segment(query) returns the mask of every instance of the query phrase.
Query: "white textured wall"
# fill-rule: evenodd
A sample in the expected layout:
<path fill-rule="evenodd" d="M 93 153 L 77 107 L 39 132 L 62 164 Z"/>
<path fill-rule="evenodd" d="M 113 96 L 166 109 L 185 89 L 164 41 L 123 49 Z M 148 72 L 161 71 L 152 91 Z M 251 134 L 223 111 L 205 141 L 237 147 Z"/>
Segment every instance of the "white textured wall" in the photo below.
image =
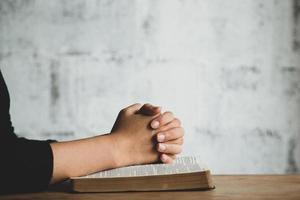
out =
<path fill-rule="evenodd" d="M 129 104 L 137 102 L 150 102 L 172 111 L 182 120 L 186 131 L 184 154 L 199 154 L 215 173 L 279 173 L 300 171 L 300 34 L 299 1 L 247 0 L 127 0 L 118 1 L 98 0 L 49 1 L 19 0 L 1 0 L 0 5 L 0 65 L 9 87 L 12 100 L 11 114 L 16 131 L 23 136 L 40 139 L 51 138 L 62 140 L 89 136 L 109 131 L 119 110 Z"/>

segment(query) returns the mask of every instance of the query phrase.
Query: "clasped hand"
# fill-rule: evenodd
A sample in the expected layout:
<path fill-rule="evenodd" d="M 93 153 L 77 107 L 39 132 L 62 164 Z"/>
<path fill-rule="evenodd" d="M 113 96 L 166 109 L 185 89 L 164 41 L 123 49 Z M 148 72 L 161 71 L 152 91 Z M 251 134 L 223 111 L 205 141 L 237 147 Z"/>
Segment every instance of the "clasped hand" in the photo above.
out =
<path fill-rule="evenodd" d="M 161 108 L 147 104 L 142 105 L 137 103 L 121 110 L 111 131 L 111 136 L 114 136 L 115 153 L 118 161 L 116 166 L 125 166 L 130 165 L 151 163 L 160 161 L 164 163 L 172 163 L 177 154 L 181 153 L 183 141 L 184 131 L 179 120 L 169 111 L 161 113 Z"/>

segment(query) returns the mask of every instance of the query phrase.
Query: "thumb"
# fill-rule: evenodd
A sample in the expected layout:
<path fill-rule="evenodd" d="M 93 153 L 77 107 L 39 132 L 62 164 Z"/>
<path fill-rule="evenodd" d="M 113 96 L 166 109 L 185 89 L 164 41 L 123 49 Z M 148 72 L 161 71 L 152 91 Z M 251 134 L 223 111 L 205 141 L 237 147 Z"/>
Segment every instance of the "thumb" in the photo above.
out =
<path fill-rule="evenodd" d="M 142 105 L 140 103 L 137 103 L 133 104 L 129 106 L 122 110 L 126 110 L 126 112 L 131 113 L 133 114 L 137 112 L 141 109 Z"/>
<path fill-rule="evenodd" d="M 148 103 L 145 104 L 141 107 L 137 113 L 149 116 L 153 116 L 161 113 L 161 107 L 157 106 L 154 106 Z"/>

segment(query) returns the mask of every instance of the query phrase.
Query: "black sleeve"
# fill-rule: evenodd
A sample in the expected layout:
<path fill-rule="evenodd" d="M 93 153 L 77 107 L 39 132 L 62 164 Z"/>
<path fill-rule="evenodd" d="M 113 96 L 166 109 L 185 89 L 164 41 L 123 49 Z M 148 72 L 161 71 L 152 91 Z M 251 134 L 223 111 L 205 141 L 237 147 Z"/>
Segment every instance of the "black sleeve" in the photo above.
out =
<path fill-rule="evenodd" d="M 26 192 L 38 191 L 43 190 L 47 188 L 49 183 L 52 176 L 53 166 L 53 156 L 51 148 L 49 143 L 52 141 L 46 141 L 30 140 L 23 138 L 18 138 L 2 140 L 1 137 L 0 148 L 0 157 L 1 161 L 0 170 L 0 189 L 1 193 Z"/>
<path fill-rule="evenodd" d="M 47 188 L 52 176 L 53 168 L 53 155 L 50 143 L 54 141 L 46 140 L 48 141 L 31 140 L 17 137 L 14 131 L 10 118 L 9 109 L 10 103 L 8 91 L 0 70 L 0 193 L 26 192 L 39 191 Z"/>

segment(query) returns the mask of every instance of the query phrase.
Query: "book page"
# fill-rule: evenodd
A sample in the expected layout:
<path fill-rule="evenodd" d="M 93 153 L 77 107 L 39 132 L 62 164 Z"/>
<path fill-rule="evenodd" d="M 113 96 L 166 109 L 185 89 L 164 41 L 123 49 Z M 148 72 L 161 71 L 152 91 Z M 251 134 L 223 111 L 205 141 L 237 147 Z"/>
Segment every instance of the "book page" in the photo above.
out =
<path fill-rule="evenodd" d="M 198 156 L 192 156 L 190 157 L 179 157 L 171 164 L 156 164 L 140 165 L 124 167 L 99 172 L 89 175 L 77 178 L 102 178 L 123 177 L 147 176 L 162 175 L 172 174 L 187 173 L 198 172 L 207 170 L 207 167 L 202 163 L 201 162 Z"/>

